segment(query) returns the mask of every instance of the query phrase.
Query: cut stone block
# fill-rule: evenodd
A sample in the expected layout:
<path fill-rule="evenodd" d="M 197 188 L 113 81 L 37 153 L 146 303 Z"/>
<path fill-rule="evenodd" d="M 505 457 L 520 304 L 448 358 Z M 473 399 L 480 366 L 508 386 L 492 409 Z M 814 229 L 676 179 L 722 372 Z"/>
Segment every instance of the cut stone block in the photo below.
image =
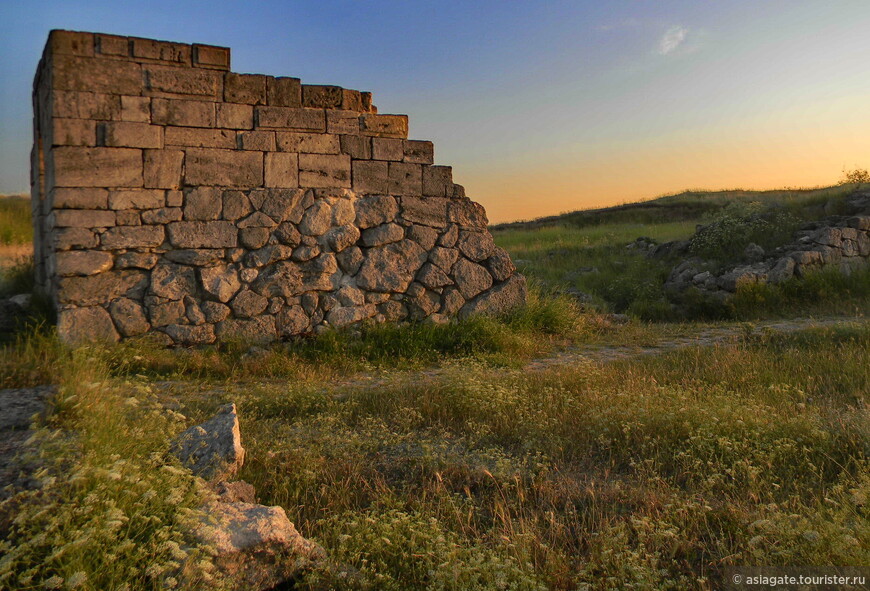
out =
<path fill-rule="evenodd" d="M 299 168 L 298 155 L 294 153 L 267 153 L 265 156 L 265 187 L 290 188 L 294 188 L 299 186 Z"/>
<path fill-rule="evenodd" d="M 224 103 L 217 104 L 217 126 L 231 129 L 248 130 L 253 129 L 254 125 L 253 107 L 248 104 Z"/>
<path fill-rule="evenodd" d="M 360 118 L 360 123 L 361 133 L 365 135 L 406 139 L 408 132 L 408 119 L 406 115 L 391 115 L 363 114 Z"/>
<path fill-rule="evenodd" d="M 293 107 L 302 107 L 301 84 L 299 78 L 283 77 L 269 77 L 267 81 L 267 101 L 270 106 Z"/>
<path fill-rule="evenodd" d="M 98 139 L 103 146 L 112 147 L 147 148 L 163 148 L 163 130 L 162 126 L 138 122 L 108 122 L 102 124 L 98 129 Z"/>
<path fill-rule="evenodd" d="M 351 187 L 351 158 L 346 155 L 299 154 L 299 185 L 303 187 Z"/>
<path fill-rule="evenodd" d="M 167 228 L 170 243 L 177 248 L 214 248 L 237 247 L 237 229 L 234 223 L 227 221 L 219 221 L 199 222 L 195 221 L 187 222 L 182 221 L 168 224 Z"/>
<path fill-rule="evenodd" d="M 165 204 L 165 191 L 156 189 L 147 189 L 145 190 L 127 190 L 113 191 L 109 192 L 108 201 L 109 209 L 116 210 L 139 209 L 151 209 L 163 207 Z"/>
<path fill-rule="evenodd" d="M 220 150 L 216 149 L 197 149 L 191 148 L 186 151 L 185 172 L 185 182 L 189 185 L 214 185 L 230 187 L 258 187 L 263 185 L 263 154 L 258 152 Z"/>
<path fill-rule="evenodd" d="M 250 105 L 265 105 L 267 93 L 267 77 L 263 75 L 227 73 L 224 78 L 224 100 L 228 102 L 237 103 L 242 103 Z"/>
<path fill-rule="evenodd" d="M 138 149 L 120 148 L 57 147 L 53 149 L 49 157 L 52 161 L 55 187 L 139 187 L 143 185 L 142 162 L 142 151 Z"/>
<path fill-rule="evenodd" d="M 81 119 L 71 119 L 56 118 L 52 119 L 51 140 L 52 145 L 59 146 L 96 146 L 96 122 L 91 120 Z"/>
<path fill-rule="evenodd" d="M 206 101 L 171 99 L 154 98 L 151 102 L 151 123 L 159 125 L 167 125 L 193 127 L 214 127 L 216 123 L 215 103 Z"/>
<path fill-rule="evenodd" d="M 122 95 L 139 95 L 142 90 L 142 70 L 140 65 L 136 63 L 118 60 L 108 60 L 90 57 L 81 57 L 66 55 L 58 55 L 53 58 L 51 84 L 54 89 L 93 92 Z"/>
<path fill-rule="evenodd" d="M 223 77 L 220 73 L 201 69 L 191 69 L 153 65 L 144 65 L 145 89 L 153 96 L 204 97 L 213 100 L 221 100 L 223 91 Z"/>
<path fill-rule="evenodd" d="M 192 53 L 193 65 L 198 67 L 225 70 L 229 70 L 230 66 L 230 48 L 197 44 L 192 45 Z"/>
<path fill-rule="evenodd" d="M 218 129 L 208 129 L 177 127 L 166 127 L 165 132 L 164 143 L 168 146 L 214 148 L 235 149 L 237 145 L 236 133 L 233 131 Z"/>
<path fill-rule="evenodd" d="M 341 108 L 343 95 L 342 88 L 334 86 L 310 85 L 302 84 L 302 99 L 304 107 L 331 109 Z"/>
<path fill-rule="evenodd" d="M 162 149 L 164 150 L 145 150 L 144 155 L 143 181 L 146 188 L 179 189 L 181 185 L 184 152 L 180 150 Z"/>
<path fill-rule="evenodd" d="M 303 153 L 336 154 L 341 154 L 339 136 L 330 134 L 314 133 L 284 132 L 277 132 L 276 136 L 278 148 L 282 151 L 287 152 Z"/>
<path fill-rule="evenodd" d="M 255 110 L 256 126 L 267 128 L 284 128 L 291 130 L 325 132 L 326 126 L 325 111 L 321 109 L 295 108 L 285 107 L 257 106 Z"/>

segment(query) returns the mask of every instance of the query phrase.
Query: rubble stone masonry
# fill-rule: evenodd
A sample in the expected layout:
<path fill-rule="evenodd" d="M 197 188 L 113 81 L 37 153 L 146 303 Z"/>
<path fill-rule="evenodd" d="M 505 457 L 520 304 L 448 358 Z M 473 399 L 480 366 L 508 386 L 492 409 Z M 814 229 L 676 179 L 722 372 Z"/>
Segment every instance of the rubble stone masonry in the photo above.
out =
<path fill-rule="evenodd" d="M 364 321 L 427 320 L 444 323 L 449 317 L 506 311 L 525 302 L 526 288 L 506 252 L 493 244 L 483 207 L 467 198 L 462 187 L 453 183 L 451 167 L 434 165 L 433 143 L 408 139 L 407 116 L 378 114 L 369 93 L 332 86 L 303 85 L 298 78 L 230 73 L 230 49 L 81 32 L 52 31 L 34 80 L 34 143 L 31 175 L 37 284 L 57 306 L 59 334 L 68 341 L 115 340 L 151 333 L 169 344 L 203 344 L 227 338 L 266 342 Z"/>

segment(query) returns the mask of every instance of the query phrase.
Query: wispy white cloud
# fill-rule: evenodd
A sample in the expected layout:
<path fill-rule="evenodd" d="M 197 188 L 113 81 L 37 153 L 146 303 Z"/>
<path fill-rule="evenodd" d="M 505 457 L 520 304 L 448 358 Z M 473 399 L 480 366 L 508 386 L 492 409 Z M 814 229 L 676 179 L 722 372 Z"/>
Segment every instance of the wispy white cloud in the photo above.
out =
<path fill-rule="evenodd" d="M 662 55 L 667 55 L 672 53 L 678 49 L 686 40 L 689 33 L 689 29 L 678 25 L 676 25 L 669 28 L 661 38 L 658 45 L 658 52 Z"/>

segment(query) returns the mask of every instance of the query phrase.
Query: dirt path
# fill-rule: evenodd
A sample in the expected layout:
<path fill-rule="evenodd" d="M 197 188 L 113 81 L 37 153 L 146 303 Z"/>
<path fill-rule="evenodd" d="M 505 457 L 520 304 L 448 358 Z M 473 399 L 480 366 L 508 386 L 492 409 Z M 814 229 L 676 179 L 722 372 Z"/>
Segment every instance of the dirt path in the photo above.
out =
<path fill-rule="evenodd" d="M 722 326 L 694 328 L 687 324 L 685 335 L 663 338 L 651 345 L 624 346 L 620 345 L 576 345 L 554 354 L 529 361 L 519 370 L 525 373 L 538 372 L 560 367 L 566 367 L 588 362 L 605 363 L 649 355 L 659 355 L 684 348 L 699 346 L 706 347 L 738 341 L 751 326 L 752 334 L 762 334 L 768 332 L 787 334 L 806 329 L 852 325 L 864 326 L 870 323 L 870 319 L 845 317 L 830 318 L 802 318 L 751 323 L 736 323 Z M 358 374 L 329 384 L 328 390 L 342 389 L 375 388 L 387 385 L 392 378 L 369 374 Z M 425 369 L 402 372 L 393 372 L 409 382 L 419 384 L 433 382 L 451 370 L 442 366 Z M 346 394 L 338 393 L 339 398 Z"/>
<path fill-rule="evenodd" d="M 591 361 L 602 363 L 642 356 L 662 354 L 683 348 L 697 346 L 712 346 L 736 341 L 745 335 L 750 325 L 752 333 L 756 335 L 771 331 L 775 333 L 786 334 L 806 329 L 852 325 L 866 325 L 870 320 L 862 318 L 799 318 L 789 320 L 765 321 L 754 323 L 737 323 L 720 327 L 704 328 L 694 333 L 684 336 L 664 339 L 652 346 L 606 346 L 592 347 L 576 346 L 551 356 L 533 360 L 524 366 L 523 371 L 541 371 L 560 366 L 573 365 L 579 362 Z"/>

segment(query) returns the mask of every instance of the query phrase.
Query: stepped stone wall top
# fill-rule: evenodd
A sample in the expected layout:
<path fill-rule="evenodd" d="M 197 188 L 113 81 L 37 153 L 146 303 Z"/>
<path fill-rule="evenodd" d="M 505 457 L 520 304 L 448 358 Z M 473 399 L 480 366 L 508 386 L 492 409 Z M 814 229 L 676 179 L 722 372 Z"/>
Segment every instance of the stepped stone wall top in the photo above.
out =
<path fill-rule="evenodd" d="M 302 84 L 298 78 L 231 73 L 229 48 L 82 32 L 52 31 L 34 80 L 34 143 L 31 174 L 37 284 L 56 304 L 60 336 L 71 341 L 156 335 L 168 344 L 201 344 L 223 339 L 270 341 L 364 321 L 446 320 L 459 315 L 504 312 L 526 301 L 525 281 L 488 233 L 486 211 L 453 182 L 451 167 L 435 165 L 432 142 L 408 139 L 408 117 L 376 112 L 371 93 L 331 86 Z"/>

